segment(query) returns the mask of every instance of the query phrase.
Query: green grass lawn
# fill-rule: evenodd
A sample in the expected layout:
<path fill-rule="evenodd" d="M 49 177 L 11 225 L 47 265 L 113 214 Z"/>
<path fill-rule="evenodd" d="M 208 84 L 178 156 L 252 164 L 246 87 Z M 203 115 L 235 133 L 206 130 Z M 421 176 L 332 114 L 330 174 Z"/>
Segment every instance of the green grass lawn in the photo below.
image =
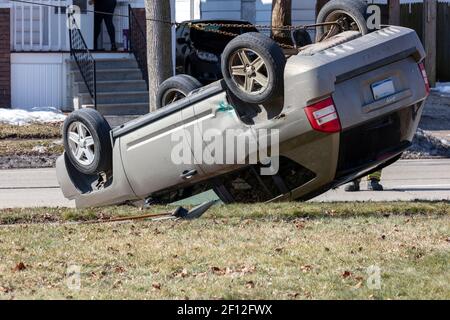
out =
<path fill-rule="evenodd" d="M 85 299 L 97 298 L 116 299 L 144 298 L 149 299 L 196 299 L 348 299 L 450 299 L 450 203 L 359 203 L 313 204 L 298 203 L 215 206 L 200 219 L 192 221 L 149 221 L 95 224 L 82 224 L 77 222 L 95 219 L 106 220 L 110 218 L 148 213 L 138 208 L 122 207 L 83 210 L 65 209 L 20 209 L 0 210 L 0 299 L 40 298 Z M 155 207 L 152 212 L 171 211 L 170 207 Z M 79 287 L 77 274 L 72 270 L 80 270 Z"/>

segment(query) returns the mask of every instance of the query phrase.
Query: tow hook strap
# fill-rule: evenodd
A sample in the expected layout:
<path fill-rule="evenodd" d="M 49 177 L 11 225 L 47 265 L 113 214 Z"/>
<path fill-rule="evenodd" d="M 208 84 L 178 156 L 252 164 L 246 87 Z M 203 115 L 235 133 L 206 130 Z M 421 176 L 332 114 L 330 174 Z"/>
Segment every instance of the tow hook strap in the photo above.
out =
<path fill-rule="evenodd" d="M 92 224 L 107 223 L 116 222 L 131 221 L 148 219 L 153 220 L 162 220 L 169 219 L 178 220 L 176 219 L 190 220 L 199 218 L 212 206 L 218 201 L 216 199 L 212 201 L 205 202 L 198 206 L 197 206 L 190 210 L 188 210 L 180 206 L 177 207 L 173 212 L 154 214 L 147 214 L 138 216 L 124 217 L 115 218 L 107 220 L 94 220 L 82 222 L 82 224 Z"/>

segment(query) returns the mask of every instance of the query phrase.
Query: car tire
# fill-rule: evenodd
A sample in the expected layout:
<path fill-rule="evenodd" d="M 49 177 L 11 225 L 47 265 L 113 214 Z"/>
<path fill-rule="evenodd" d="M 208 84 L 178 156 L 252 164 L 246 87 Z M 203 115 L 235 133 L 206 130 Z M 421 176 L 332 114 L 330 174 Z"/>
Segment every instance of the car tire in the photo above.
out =
<path fill-rule="evenodd" d="M 244 102 L 254 104 L 262 104 L 280 96 L 282 96 L 284 88 L 284 71 L 286 59 L 282 50 L 276 42 L 267 36 L 260 33 L 250 32 L 238 36 L 228 43 L 222 55 L 222 73 L 226 84 L 231 93 Z"/>
<path fill-rule="evenodd" d="M 369 30 L 367 26 L 367 2 L 363 0 L 331 0 L 324 5 L 317 16 L 316 23 L 321 23 L 333 21 L 338 18 L 344 15 L 350 18 L 356 24 L 355 26 L 362 35 L 369 33 Z M 325 32 L 325 26 L 318 26 L 316 29 L 316 41 L 320 41 L 320 40 Z"/>
<path fill-rule="evenodd" d="M 182 74 L 180 75 L 174 76 L 164 81 L 159 88 L 157 94 L 156 101 L 157 109 L 162 108 L 174 102 L 184 98 L 191 92 L 203 86 L 198 80 L 193 77 L 189 75 Z"/>
<path fill-rule="evenodd" d="M 112 168 L 112 147 L 110 137 L 111 127 L 102 115 L 97 111 L 93 109 L 82 109 L 72 112 L 66 119 L 63 126 L 63 141 L 66 153 L 72 165 L 80 172 L 84 174 L 91 175 L 97 174 L 103 172 L 109 172 Z"/>

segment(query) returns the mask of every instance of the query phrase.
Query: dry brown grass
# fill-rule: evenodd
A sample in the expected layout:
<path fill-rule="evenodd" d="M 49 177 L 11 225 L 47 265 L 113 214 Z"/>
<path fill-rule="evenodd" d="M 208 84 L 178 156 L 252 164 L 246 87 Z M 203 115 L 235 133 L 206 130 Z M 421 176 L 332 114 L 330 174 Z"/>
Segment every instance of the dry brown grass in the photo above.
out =
<path fill-rule="evenodd" d="M 313 204 L 295 203 L 260 205 L 217 206 L 196 221 L 150 221 L 88 225 L 74 223 L 74 221 L 133 215 L 146 212 L 136 208 L 126 207 L 81 210 L 67 209 L 14 209 L 0 211 L 0 268 L 0 298 L 103 298 L 108 299 L 155 298 L 296 299 L 352 298 L 371 299 L 402 299 L 407 298 L 450 299 L 450 209 L 448 203 L 413 203 L 346 204 Z M 81 267 L 81 288 L 73 290 L 67 286 L 67 269 L 74 265 Z M 368 272 L 371 266 L 380 267 L 381 285 L 379 289 L 370 286 L 372 273 Z M 171 208 L 157 207 L 153 211 L 160 212 Z"/>
<path fill-rule="evenodd" d="M 27 155 L 45 155 L 62 154 L 64 150 L 61 140 L 54 140 L 56 139 L 48 140 L 15 140 L 0 140 L 0 156 Z"/>
<path fill-rule="evenodd" d="M 54 139 L 61 138 L 61 123 L 48 124 L 32 124 L 24 126 L 11 125 L 5 124 L 0 124 L 0 139 Z"/>

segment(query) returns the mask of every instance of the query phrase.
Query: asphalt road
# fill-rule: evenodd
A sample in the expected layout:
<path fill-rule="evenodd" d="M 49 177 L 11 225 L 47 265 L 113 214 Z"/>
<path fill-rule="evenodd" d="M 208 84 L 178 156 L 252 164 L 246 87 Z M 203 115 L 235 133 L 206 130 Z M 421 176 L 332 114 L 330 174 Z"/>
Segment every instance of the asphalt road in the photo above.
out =
<path fill-rule="evenodd" d="M 382 180 L 386 191 L 380 192 L 371 192 L 366 190 L 366 181 L 362 182 L 362 191 L 354 193 L 345 192 L 342 187 L 336 190 L 332 190 L 312 200 L 313 201 L 389 201 L 434 200 L 450 200 L 450 158 L 441 160 L 408 160 L 400 161 L 384 170 Z M 58 186 L 55 169 L 20 169 L 18 170 L 0 170 L 0 208 L 35 207 L 73 207 L 74 203 L 65 199 Z M 184 202 L 193 204 L 204 201 L 207 197 L 212 197 L 210 193 Z"/>

